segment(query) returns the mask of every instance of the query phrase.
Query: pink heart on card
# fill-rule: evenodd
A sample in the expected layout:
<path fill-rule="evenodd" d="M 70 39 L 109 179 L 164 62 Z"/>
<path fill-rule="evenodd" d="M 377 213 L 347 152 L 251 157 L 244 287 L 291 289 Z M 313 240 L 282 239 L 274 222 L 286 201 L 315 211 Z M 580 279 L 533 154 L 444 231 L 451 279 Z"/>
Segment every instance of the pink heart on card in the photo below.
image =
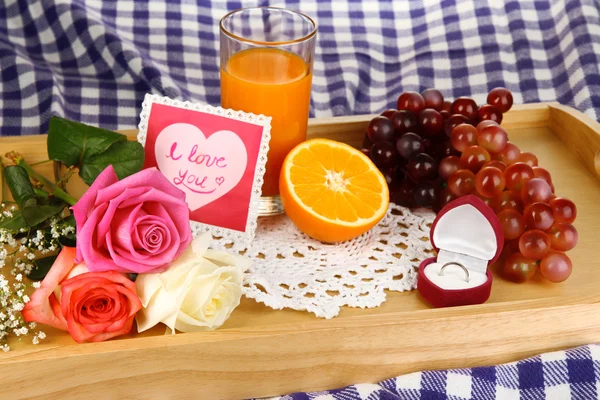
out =
<path fill-rule="evenodd" d="M 176 123 L 165 128 L 158 135 L 155 146 L 155 156 L 159 170 L 177 187 L 185 192 L 188 205 L 192 212 L 218 199 L 233 189 L 239 182 L 244 174 L 247 164 L 247 152 L 244 143 L 234 132 L 223 130 L 214 133 L 207 138 L 201 130 L 193 125 L 185 123 Z"/>

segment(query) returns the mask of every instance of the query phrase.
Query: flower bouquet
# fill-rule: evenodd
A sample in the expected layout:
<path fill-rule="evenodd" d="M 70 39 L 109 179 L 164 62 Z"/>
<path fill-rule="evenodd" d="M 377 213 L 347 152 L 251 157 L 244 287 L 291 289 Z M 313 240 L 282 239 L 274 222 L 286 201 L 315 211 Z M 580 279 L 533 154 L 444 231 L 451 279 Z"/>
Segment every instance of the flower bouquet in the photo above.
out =
<path fill-rule="evenodd" d="M 2 296 L 2 346 L 5 351 L 9 350 L 7 339 L 11 333 L 17 336 L 33 333 L 33 344 L 46 337 L 42 331 L 36 331 L 38 323 L 67 331 L 77 343 L 102 341 L 131 332 L 135 319 L 139 333 L 163 322 L 172 333 L 214 329 L 222 325 L 240 301 L 243 272 L 248 268 L 249 260 L 243 257 L 209 249 L 210 234 L 201 234 L 193 240 L 185 194 L 173 185 L 155 168 L 141 170 L 144 152 L 139 153 L 139 143 L 125 141 L 123 135 L 53 118 L 48 139 L 49 157 L 69 167 L 65 178 L 55 183 L 39 174 L 18 153 L 7 154 L 13 165 L 4 165 L 3 176 L 17 204 L 4 211 L 0 227 L 3 259 L 12 263 L 13 286 L 5 276 L 0 277 Z M 65 192 L 64 183 L 76 170 L 90 186 L 78 201 Z M 72 141 L 55 146 L 66 127 Z M 23 274 L 34 281 L 32 294 L 28 296 Z M 135 155 L 124 160 L 123 154 Z"/>

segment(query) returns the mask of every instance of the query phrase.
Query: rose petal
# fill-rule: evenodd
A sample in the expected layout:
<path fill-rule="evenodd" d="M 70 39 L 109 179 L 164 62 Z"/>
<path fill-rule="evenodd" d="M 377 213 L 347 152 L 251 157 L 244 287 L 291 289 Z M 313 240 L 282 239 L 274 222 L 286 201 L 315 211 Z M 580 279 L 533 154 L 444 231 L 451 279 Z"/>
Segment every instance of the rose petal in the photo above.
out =
<path fill-rule="evenodd" d="M 104 202 L 109 201 L 116 197 L 114 193 L 121 193 L 125 188 L 146 187 L 152 188 L 159 192 L 162 192 L 169 196 L 179 200 L 185 202 L 185 193 L 176 187 L 156 168 L 150 168 L 141 171 L 113 184 L 110 191 L 104 191 L 98 194 L 97 199 L 98 202 Z"/>
<path fill-rule="evenodd" d="M 172 237 L 169 227 L 160 217 L 149 215 L 138 219 L 137 224 L 132 236 L 134 247 L 134 249 L 137 249 L 136 254 L 132 253 L 133 256 L 145 254 L 139 251 L 144 250 L 146 256 L 150 257 L 158 253 L 164 252 L 171 247 Z M 159 242 L 154 244 L 148 242 L 147 236 L 159 229 Z M 181 243 L 177 243 L 178 247 Z"/>
<path fill-rule="evenodd" d="M 132 318 L 141 308 L 141 303 L 135 292 L 135 284 L 123 275 L 113 271 L 96 273 L 81 274 L 62 283 L 62 310 L 65 314 L 69 332 L 76 342 L 80 343 L 86 341 L 99 341 L 128 332 L 131 328 L 127 320 Z M 91 324 L 90 315 L 82 315 L 81 308 L 85 302 L 95 298 L 101 294 L 118 303 L 110 312 L 114 320 L 100 321 Z M 114 330 L 114 334 L 105 331 Z"/>
<path fill-rule="evenodd" d="M 142 209 L 143 204 L 138 204 L 137 206 L 125 207 L 117 209 L 110 224 L 110 232 L 113 243 L 113 246 L 117 246 L 128 251 L 133 248 L 132 235 L 135 230 L 134 221 L 148 214 Z"/>
<path fill-rule="evenodd" d="M 76 223 L 77 232 L 79 232 L 87 221 L 89 213 L 91 212 L 95 203 L 97 192 L 103 188 L 118 182 L 118 179 L 112 165 L 108 165 L 97 177 L 93 183 L 75 205 L 71 207 Z M 79 246 L 77 248 L 77 257 L 76 262 L 80 262 L 83 261 Z"/>
<path fill-rule="evenodd" d="M 87 222 L 77 233 L 78 253 L 81 252 L 81 256 L 85 261 L 90 271 L 95 272 L 114 270 L 118 268 L 117 267 L 110 257 L 109 252 L 104 248 L 99 248 L 94 245 L 95 239 L 95 228 L 103 212 L 108 206 L 101 206 L 95 209 L 88 218 Z"/>
<path fill-rule="evenodd" d="M 134 317 L 133 316 L 125 321 L 125 323 L 121 329 L 110 332 L 103 333 L 97 334 L 87 339 L 88 342 L 99 342 L 103 341 L 119 336 L 129 333 L 132 329 Z"/>
<path fill-rule="evenodd" d="M 42 282 L 40 287 L 34 291 L 29 302 L 25 306 L 22 312 L 25 321 L 30 322 L 34 321 L 55 327 L 63 330 L 67 330 L 67 322 L 60 311 L 58 302 L 55 297 L 53 291 L 69 273 L 75 265 L 76 249 L 69 247 L 63 247 L 50 270 Z"/>
<path fill-rule="evenodd" d="M 181 235 L 184 241 L 188 239 L 184 232 L 189 232 L 189 241 L 191 241 L 191 230 L 189 226 L 189 208 L 185 201 L 166 195 L 166 194 L 155 189 L 151 189 L 136 198 L 131 198 L 122 202 L 125 207 L 143 202 L 145 206 L 150 205 L 161 205 L 168 209 L 168 214 L 173 221 Z M 146 208 L 149 214 L 155 214 L 147 208 Z"/>

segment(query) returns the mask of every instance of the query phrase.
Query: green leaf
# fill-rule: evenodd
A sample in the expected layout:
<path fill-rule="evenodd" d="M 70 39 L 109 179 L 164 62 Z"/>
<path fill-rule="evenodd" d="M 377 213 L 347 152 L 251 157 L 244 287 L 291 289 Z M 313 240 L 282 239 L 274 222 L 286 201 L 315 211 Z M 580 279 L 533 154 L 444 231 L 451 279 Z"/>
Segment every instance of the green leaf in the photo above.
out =
<path fill-rule="evenodd" d="M 64 203 L 57 205 L 38 205 L 28 206 L 21 209 L 23 216 L 25 221 L 28 226 L 33 227 L 62 212 L 66 205 Z"/>
<path fill-rule="evenodd" d="M 121 179 L 140 171 L 143 167 L 145 155 L 143 146 L 140 143 L 131 141 L 119 142 L 114 144 L 105 152 L 94 157 L 90 160 L 83 163 L 79 173 L 84 182 L 91 185 L 96 178 L 107 166 L 112 165 L 118 178 Z"/>
<path fill-rule="evenodd" d="M 0 222 L 0 229 L 5 229 L 13 233 L 16 233 L 20 231 L 20 229 L 27 227 L 25 220 L 20 210 L 18 210 L 13 212 L 13 217 L 7 218 Z"/>
<path fill-rule="evenodd" d="M 83 163 L 88 162 L 96 156 L 104 152 L 117 142 L 123 142 L 127 140 L 126 136 L 112 131 L 99 128 L 72 121 L 58 117 L 51 117 L 49 125 L 49 131 L 47 141 L 47 145 L 48 155 L 50 159 L 61 162 L 69 167 L 74 165 L 79 167 Z"/>
<path fill-rule="evenodd" d="M 21 209 L 25 207 L 37 204 L 35 199 L 36 195 L 26 170 L 20 166 L 7 166 L 3 172 L 4 177 L 15 201 Z"/>
<path fill-rule="evenodd" d="M 47 274 L 54 263 L 58 255 L 49 256 L 34 261 L 35 266 L 31 272 L 27 276 L 30 280 L 38 281 L 43 280 Z"/>

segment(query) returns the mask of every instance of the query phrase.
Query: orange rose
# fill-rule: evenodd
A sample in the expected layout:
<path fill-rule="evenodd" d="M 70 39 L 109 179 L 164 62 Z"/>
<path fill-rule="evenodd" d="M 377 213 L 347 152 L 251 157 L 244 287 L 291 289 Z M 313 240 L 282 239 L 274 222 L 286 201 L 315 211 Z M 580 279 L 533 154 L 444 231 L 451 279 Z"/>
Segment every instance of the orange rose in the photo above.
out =
<path fill-rule="evenodd" d="M 22 312 L 25 320 L 50 325 L 63 330 L 67 330 L 76 342 L 98 342 L 127 333 L 131 330 L 135 314 L 143 307 L 136 293 L 135 283 L 122 274 L 114 271 L 90 273 L 85 264 L 75 264 L 76 249 L 64 247 L 39 288 L 32 295 Z"/>

